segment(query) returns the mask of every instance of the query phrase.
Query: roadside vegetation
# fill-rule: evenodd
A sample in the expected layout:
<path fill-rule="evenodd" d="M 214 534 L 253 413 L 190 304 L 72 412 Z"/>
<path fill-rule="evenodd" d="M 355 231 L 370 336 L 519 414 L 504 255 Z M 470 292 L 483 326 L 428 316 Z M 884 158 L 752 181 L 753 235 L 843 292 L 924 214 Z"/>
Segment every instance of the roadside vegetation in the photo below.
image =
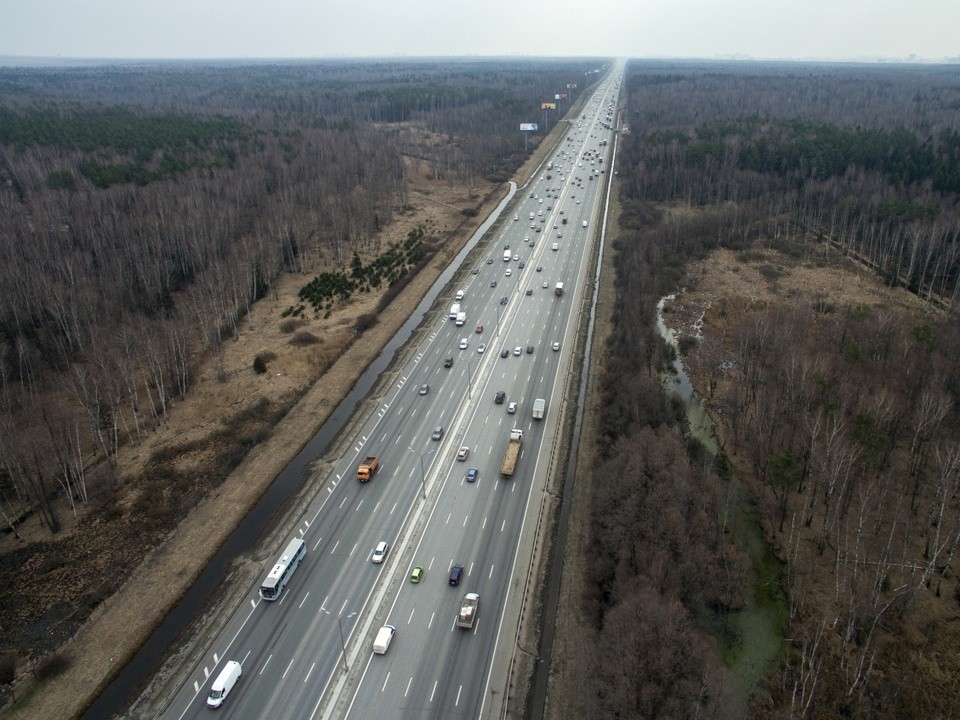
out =
<path fill-rule="evenodd" d="M 617 298 L 609 357 L 603 370 L 605 416 L 597 440 L 604 457 L 590 477 L 593 574 L 583 579 L 583 609 L 594 622 L 592 679 L 583 681 L 596 717 L 920 718 L 953 716 L 960 704 L 958 552 L 960 548 L 960 331 L 956 311 L 960 274 L 960 221 L 956 212 L 960 78 L 952 68 L 866 68 L 772 65 L 683 67 L 635 62 L 627 75 L 620 175 L 621 215 L 617 251 Z M 724 668 L 714 651 L 726 628 L 713 621 L 734 605 L 743 559 L 724 539 L 724 467 L 712 468 L 690 442 L 676 440 L 683 428 L 657 380 L 668 358 L 654 331 L 654 306 L 663 295 L 723 281 L 711 275 L 711 254 L 720 249 L 736 256 L 750 279 L 687 310 L 684 348 L 695 386 L 712 411 L 726 460 L 751 493 L 765 536 L 784 565 L 778 581 L 789 602 L 784 651 L 746 705 L 723 694 Z M 845 288 L 853 281 L 889 287 L 853 303 Z M 787 282 L 802 269 L 833 282 Z M 690 328 L 699 317 L 702 337 Z"/>
<path fill-rule="evenodd" d="M 377 316 L 503 179 L 527 157 L 520 122 L 540 121 L 541 133 L 530 138 L 529 153 L 557 120 L 557 113 L 541 114 L 540 101 L 571 84 L 571 102 L 587 83 L 580 78 L 597 63 L 580 60 L 533 65 L 525 62 L 303 63 L 252 66 L 181 64 L 134 67 L 0 70 L 0 286 L 5 291 L 0 320 L 0 515 L 6 533 L 0 546 L 0 671 L 4 683 L 56 649 L 119 587 L 142 559 L 269 434 L 305 389 L 286 379 L 291 347 L 315 380 L 356 337 L 377 325 Z M 227 353 L 250 330 L 254 305 L 275 295 L 290 275 L 300 276 L 301 296 L 282 305 L 264 333 L 279 329 L 286 349 L 258 347 L 242 363 L 251 392 L 237 391 L 218 416 L 196 415 L 189 436 L 156 442 L 198 392 L 232 388 Z M 449 222 L 414 217 L 428 202 L 442 208 Z M 458 189 L 456 196 L 429 196 L 441 182 Z M 123 463 L 123 449 L 139 448 L 135 467 Z"/>

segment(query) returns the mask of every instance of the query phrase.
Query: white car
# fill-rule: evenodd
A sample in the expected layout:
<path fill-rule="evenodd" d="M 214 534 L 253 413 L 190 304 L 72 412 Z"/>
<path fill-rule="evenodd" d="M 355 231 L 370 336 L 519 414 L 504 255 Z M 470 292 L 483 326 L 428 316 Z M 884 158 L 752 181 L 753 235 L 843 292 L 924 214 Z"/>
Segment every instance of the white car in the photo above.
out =
<path fill-rule="evenodd" d="M 510 402 L 508 405 L 507 409 L 507 413 L 510 414 L 515 414 L 517 409 L 517 403 L 515 402 Z"/>
<path fill-rule="evenodd" d="M 461 340 L 459 344 L 459 348 L 462 350 L 467 348 L 468 346 L 468 340 L 465 338 Z"/>
<path fill-rule="evenodd" d="M 508 268 L 505 272 L 505 276 L 509 277 L 510 276 L 512 275 L 512 270 Z"/>
<path fill-rule="evenodd" d="M 542 284 L 542 288 L 545 289 L 549 288 L 548 287 L 548 283 L 547 282 L 543 282 Z"/>
<path fill-rule="evenodd" d="M 376 546 L 371 556 L 371 561 L 375 564 L 381 564 L 387 555 L 389 550 L 389 544 L 385 541 L 381 541 Z"/>
<path fill-rule="evenodd" d="M 552 350 L 557 351 L 560 349 L 560 343 L 558 342 L 553 342 L 552 346 Z"/>
<path fill-rule="evenodd" d="M 520 346 L 516 346 L 518 347 L 515 347 L 513 352 L 514 356 L 520 356 L 522 353 L 522 349 Z"/>
<path fill-rule="evenodd" d="M 480 343 L 477 349 L 477 353 L 481 354 L 485 352 L 485 345 L 484 343 Z"/>
<path fill-rule="evenodd" d="M 469 454 L 469 446 L 461 446 L 458 451 L 457 456 L 457 461 L 465 461 Z"/>

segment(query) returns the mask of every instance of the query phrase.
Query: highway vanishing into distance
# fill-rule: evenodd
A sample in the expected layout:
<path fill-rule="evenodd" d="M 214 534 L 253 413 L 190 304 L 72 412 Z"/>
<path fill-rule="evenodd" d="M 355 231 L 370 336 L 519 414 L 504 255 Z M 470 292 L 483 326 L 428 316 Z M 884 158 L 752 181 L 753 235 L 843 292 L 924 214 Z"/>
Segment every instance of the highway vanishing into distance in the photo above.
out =
<path fill-rule="evenodd" d="M 474 718 L 502 716 L 544 485 L 556 453 L 568 374 L 579 371 L 573 354 L 594 242 L 602 220 L 601 202 L 612 158 L 617 103 L 624 67 L 619 62 L 596 89 L 549 159 L 517 194 L 504 222 L 478 245 L 413 340 L 374 397 L 362 405 L 351 442 L 323 477 L 310 479 L 324 486 L 271 557 L 263 577 L 290 539 L 302 538 L 307 553 L 277 602 L 263 601 L 252 586 L 218 634 L 212 638 L 161 715 L 165 719 L 209 717 L 206 702 L 213 681 L 229 660 L 241 662 L 242 675 L 217 711 L 220 718 Z M 501 462 L 513 427 L 523 430 L 521 455 L 513 478 L 501 478 Z M 476 621 L 469 630 L 454 625 L 462 598 L 469 591 L 481 596 Z M 382 466 L 369 483 L 355 480 L 357 464 L 366 455 L 377 455 Z M 397 628 L 386 654 L 373 653 L 373 638 L 385 623 Z M 466 320 L 460 327 L 447 315 L 458 290 Z M 371 562 L 371 553 L 381 540 L 391 546 L 383 563 Z M 459 586 L 449 584 L 450 568 L 456 564 L 464 566 Z M 543 420 L 532 418 L 536 398 L 547 401 Z M 413 567 L 423 568 L 420 583 L 409 582 Z M 465 461 L 456 459 L 461 446 L 468 448 Z M 470 468 L 477 470 L 476 481 L 466 481 Z"/>

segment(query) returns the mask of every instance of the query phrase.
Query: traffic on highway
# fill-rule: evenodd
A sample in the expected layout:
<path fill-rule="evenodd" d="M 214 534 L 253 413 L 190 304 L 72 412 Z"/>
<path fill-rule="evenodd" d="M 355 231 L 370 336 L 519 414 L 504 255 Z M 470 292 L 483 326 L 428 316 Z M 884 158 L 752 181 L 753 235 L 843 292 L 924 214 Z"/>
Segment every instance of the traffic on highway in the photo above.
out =
<path fill-rule="evenodd" d="M 597 87 L 545 163 L 518 192 L 504 222 L 474 249 L 408 349 L 360 410 L 345 450 L 309 479 L 317 491 L 298 524 L 265 555 L 263 572 L 230 616 L 211 629 L 203 656 L 194 658 L 163 718 L 204 717 L 215 701 L 223 718 L 309 718 L 494 717 L 503 709 L 542 492 L 560 432 L 565 386 L 572 371 L 588 270 L 603 217 L 601 204 L 612 170 L 618 97 L 624 68 L 619 62 Z"/>

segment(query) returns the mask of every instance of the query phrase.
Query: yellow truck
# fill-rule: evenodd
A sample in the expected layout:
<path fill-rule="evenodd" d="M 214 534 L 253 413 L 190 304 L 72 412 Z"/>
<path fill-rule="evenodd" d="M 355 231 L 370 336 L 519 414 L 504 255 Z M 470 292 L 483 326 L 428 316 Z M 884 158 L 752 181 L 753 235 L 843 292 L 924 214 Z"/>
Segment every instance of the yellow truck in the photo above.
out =
<path fill-rule="evenodd" d="M 513 428 L 506 449 L 501 467 L 501 476 L 507 478 L 512 477 L 519 457 L 522 443 L 522 430 L 518 428 Z"/>
<path fill-rule="evenodd" d="M 356 477 L 361 482 L 368 482 L 378 470 L 380 465 L 378 456 L 366 456 L 360 463 L 357 469 Z"/>

